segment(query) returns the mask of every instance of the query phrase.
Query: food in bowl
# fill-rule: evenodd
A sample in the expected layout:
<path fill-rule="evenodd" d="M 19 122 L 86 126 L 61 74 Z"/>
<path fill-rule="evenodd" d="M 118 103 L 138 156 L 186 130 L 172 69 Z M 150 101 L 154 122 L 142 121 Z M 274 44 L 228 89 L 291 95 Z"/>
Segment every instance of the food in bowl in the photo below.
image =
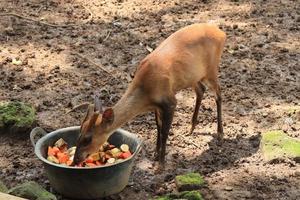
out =
<path fill-rule="evenodd" d="M 131 154 L 128 144 L 122 144 L 119 148 L 107 142 L 106 143 L 102 145 L 96 153 L 92 154 L 86 159 L 82 162 L 77 165 L 74 166 L 77 167 L 94 167 L 106 165 L 110 165 L 119 162 L 132 156 L 132 152 Z M 61 138 L 55 142 L 53 146 L 48 146 L 47 159 L 49 161 L 58 164 L 69 166 L 71 166 L 73 162 L 74 155 L 76 150 L 76 146 L 75 146 L 68 148 L 68 144 Z"/>

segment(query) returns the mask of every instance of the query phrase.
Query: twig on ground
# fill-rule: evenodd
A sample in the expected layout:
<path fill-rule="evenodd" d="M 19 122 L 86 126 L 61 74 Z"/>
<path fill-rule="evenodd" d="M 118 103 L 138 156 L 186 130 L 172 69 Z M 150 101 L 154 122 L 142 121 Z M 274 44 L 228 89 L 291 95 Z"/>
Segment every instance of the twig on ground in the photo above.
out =
<path fill-rule="evenodd" d="M 82 59 L 86 60 L 95 66 L 99 67 L 100 69 L 108 74 L 114 78 L 118 80 L 118 78 L 112 74 L 113 73 L 104 68 L 100 65 L 95 62 L 89 58 L 85 56 L 78 53 L 74 53 L 74 55 L 76 55 Z"/>
<path fill-rule="evenodd" d="M 111 31 L 109 30 L 107 35 L 103 41 L 106 41 L 109 37 L 111 33 Z"/>

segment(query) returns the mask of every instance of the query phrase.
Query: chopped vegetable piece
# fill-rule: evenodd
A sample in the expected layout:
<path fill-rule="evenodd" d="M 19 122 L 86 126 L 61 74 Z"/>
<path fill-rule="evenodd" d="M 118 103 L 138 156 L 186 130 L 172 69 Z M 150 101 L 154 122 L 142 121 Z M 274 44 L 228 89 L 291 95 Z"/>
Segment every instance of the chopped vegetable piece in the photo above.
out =
<path fill-rule="evenodd" d="M 115 162 L 115 158 L 111 158 L 107 160 L 107 163 L 111 164 Z"/>
<path fill-rule="evenodd" d="M 87 163 L 93 163 L 94 161 L 92 157 L 88 157 L 85 161 Z"/>
<path fill-rule="evenodd" d="M 95 153 L 89 156 L 91 157 L 93 161 L 98 161 L 100 158 L 100 156 L 98 152 L 96 153 Z"/>
<path fill-rule="evenodd" d="M 67 145 L 67 143 L 61 138 L 55 142 L 54 146 L 55 146 L 61 149 L 65 148 Z"/>
<path fill-rule="evenodd" d="M 97 161 L 94 163 L 98 166 L 100 166 L 104 164 L 98 161 Z"/>
<path fill-rule="evenodd" d="M 69 166 L 71 165 L 73 161 L 71 160 L 69 160 L 65 163 Z"/>
<path fill-rule="evenodd" d="M 65 153 L 59 152 L 58 154 L 57 152 L 57 157 L 59 161 L 60 164 L 66 164 L 69 159 L 69 156 Z"/>
<path fill-rule="evenodd" d="M 120 149 L 124 152 L 128 152 L 129 150 L 129 146 L 126 144 L 122 144 L 120 147 Z"/>
<path fill-rule="evenodd" d="M 75 146 L 70 148 L 67 150 L 67 153 L 71 156 L 75 154 L 76 148 Z"/>
<path fill-rule="evenodd" d="M 114 145 L 110 144 L 106 142 L 106 143 L 99 148 L 98 152 L 92 154 L 82 162 L 74 166 L 77 167 L 92 167 L 101 166 L 107 164 L 112 164 L 120 162 L 132 156 L 131 152 L 129 150 L 129 146 L 126 144 L 122 144 L 119 149 Z M 54 163 L 64 165 L 71 166 L 73 163 L 74 156 L 76 151 L 76 147 L 74 146 L 70 148 L 68 148 L 68 144 L 61 138 L 55 142 L 54 146 L 48 146 L 47 153 L 47 160 Z"/>
<path fill-rule="evenodd" d="M 59 164 L 59 160 L 54 156 L 49 156 L 48 155 L 47 160 L 54 163 Z"/>
<path fill-rule="evenodd" d="M 125 152 L 121 154 L 119 158 L 121 158 L 125 159 L 129 158 L 132 154 L 128 151 L 129 152 Z"/>
<path fill-rule="evenodd" d="M 96 167 L 97 165 L 93 163 L 86 163 L 86 166 L 91 167 Z"/>

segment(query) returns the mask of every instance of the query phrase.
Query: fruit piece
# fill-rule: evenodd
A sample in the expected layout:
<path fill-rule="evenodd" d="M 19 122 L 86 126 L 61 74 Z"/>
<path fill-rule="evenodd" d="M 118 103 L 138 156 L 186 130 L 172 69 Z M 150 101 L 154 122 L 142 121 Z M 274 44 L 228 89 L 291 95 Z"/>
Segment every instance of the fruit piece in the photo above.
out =
<path fill-rule="evenodd" d="M 69 156 L 65 153 L 59 152 L 58 154 L 57 152 L 57 157 L 59 161 L 60 164 L 66 164 L 69 159 Z"/>
<path fill-rule="evenodd" d="M 61 138 L 55 142 L 54 146 L 58 147 L 60 149 L 64 149 L 67 145 L 67 143 Z"/>
<path fill-rule="evenodd" d="M 48 150 L 47 155 L 50 156 L 54 156 L 55 154 L 52 147 L 50 146 L 48 146 Z"/>
<path fill-rule="evenodd" d="M 94 163 L 98 166 L 102 166 L 104 164 L 102 163 L 98 161 L 97 161 Z"/>
<path fill-rule="evenodd" d="M 125 152 L 121 154 L 119 158 L 126 159 L 130 157 L 132 155 L 130 151 L 126 152 Z"/>
<path fill-rule="evenodd" d="M 107 163 L 111 164 L 115 162 L 117 160 L 114 158 L 109 158 L 107 161 Z"/>
<path fill-rule="evenodd" d="M 72 156 L 70 156 L 69 160 L 73 161 L 74 159 L 74 155 Z"/>
<path fill-rule="evenodd" d="M 95 153 L 89 156 L 90 157 L 91 157 L 93 161 L 97 161 L 101 158 L 100 157 L 99 153 Z"/>
<path fill-rule="evenodd" d="M 71 165 L 73 161 L 71 160 L 69 160 L 65 163 L 69 166 Z"/>
<path fill-rule="evenodd" d="M 105 159 L 109 159 L 113 157 L 107 153 L 105 155 Z"/>
<path fill-rule="evenodd" d="M 109 149 L 111 149 L 115 148 L 115 146 L 110 144 L 109 145 Z"/>
<path fill-rule="evenodd" d="M 53 147 L 49 146 L 48 149 L 48 153 L 47 151 L 48 156 L 54 156 L 60 151 L 57 147 Z"/>
<path fill-rule="evenodd" d="M 49 156 L 48 155 L 47 160 L 54 163 L 59 164 L 59 160 L 54 156 Z"/>
<path fill-rule="evenodd" d="M 94 162 L 93 158 L 89 156 L 85 161 L 87 163 L 93 163 Z"/>
<path fill-rule="evenodd" d="M 114 157 L 116 158 L 119 157 L 122 152 L 117 148 L 114 148 L 110 150 L 110 154 Z"/>
<path fill-rule="evenodd" d="M 75 146 L 70 148 L 67 150 L 67 153 L 71 156 L 73 156 L 75 154 L 76 148 Z"/>
<path fill-rule="evenodd" d="M 91 167 L 96 167 L 97 165 L 93 163 L 86 163 L 86 166 Z"/>
<path fill-rule="evenodd" d="M 124 152 L 128 152 L 129 150 L 129 146 L 126 144 L 122 144 L 120 147 L 120 149 Z"/>

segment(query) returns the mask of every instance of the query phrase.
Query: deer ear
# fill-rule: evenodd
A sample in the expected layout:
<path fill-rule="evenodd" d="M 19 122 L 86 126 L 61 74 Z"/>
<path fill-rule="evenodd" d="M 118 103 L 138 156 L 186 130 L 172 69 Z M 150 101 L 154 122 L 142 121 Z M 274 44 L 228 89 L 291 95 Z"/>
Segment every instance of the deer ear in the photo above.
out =
<path fill-rule="evenodd" d="M 109 123 L 113 122 L 114 118 L 114 112 L 112 108 L 108 108 L 103 112 L 102 117 L 102 121 L 108 123 Z"/>

